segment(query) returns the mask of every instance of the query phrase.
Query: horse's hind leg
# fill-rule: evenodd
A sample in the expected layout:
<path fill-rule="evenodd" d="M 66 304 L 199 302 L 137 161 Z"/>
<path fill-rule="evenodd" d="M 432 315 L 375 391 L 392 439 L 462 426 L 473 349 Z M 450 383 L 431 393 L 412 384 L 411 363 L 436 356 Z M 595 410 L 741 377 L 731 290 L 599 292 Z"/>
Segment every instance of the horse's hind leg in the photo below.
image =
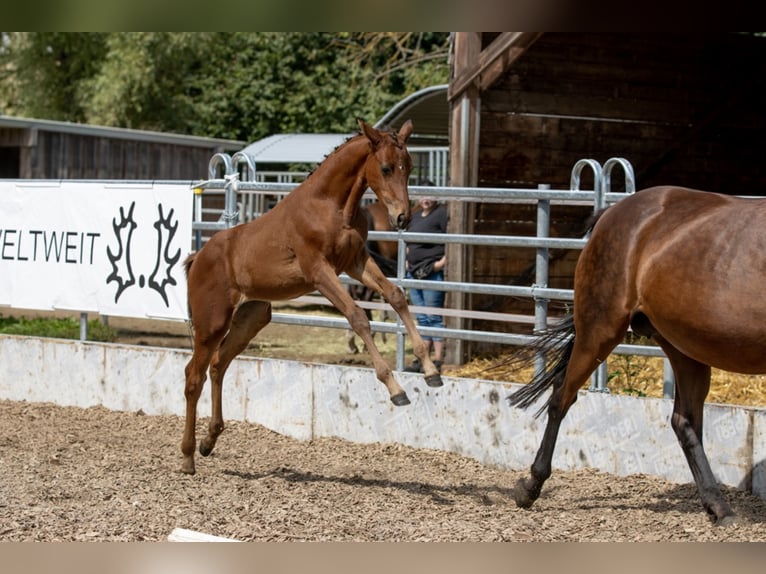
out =
<path fill-rule="evenodd" d="M 207 456 L 212 452 L 218 437 L 224 431 L 224 424 L 222 412 L 222 386 L 225 373 L 232 360 L 244 350 L 255 335 L 271 321 L 271 303 L 263 301 L 248 301 L 240 305 L 235 311 L 230 325 L 229 330 L 212 359 L 210 366 L 212 406 L 212 415 L 207 434 L 200 442 L 199 449 L 201 455 Z"/>
<path fill-rule="evenodd" d="M 563 420 L 569 409 L 576 400 L 579 389 L 584 385 L 599 363 L 603 361 L 622 339 L 627 328 L 627 318 L 621 320 L 617 319 L 612 322 L 593 323 L 575 333 L 573 328 L 571 332 L 574 336 L 569 345 L 569 354 L 564 356 L 558 370 L 554 364 L 539 380 L 530 384 L 539 387 L 534 394 L 539 395 L 552 384 L 553 390 L 547 407 L 547 422 L 541 443 L 530 470 L 530 477 L 520 479 L 515 486 L 514 495 L 517 506 L 528 509 L 539 496 L 544 482 L 550 477 L 552 469 L 552 459 L 560 427 Z M 561 341 L 552 341 L 553 346 L 558 346 Z M 592 333 L 601 333 L 597 339 Z"/>
<path fill-rule="evenodd" d="M 583 349 L 577 337 L 575 337 L 570 360 L 567 366 L 563 383 L 555 384 L 547 409 L 547 421 L 542 440 L 530 470 L 530 477 L 520 479 L 517 483 L 514 490 L 514 496 L 517 506 L 524 508 L 529 508 L 539 496 L 544 482 L 550 477 L 552 470 L 552 459 L 561 423 L 571 406 L 577 399 L 577 394 L 597 365 L 597 354 Z"/>
<path fill-rule="evenodd" d="M 720 525 L 726 525 L 734 521 L 735 514 L 723 496 L 703 448 L 703 420 L 704 402 L 709 390 L 711 373 L 710 367 L 686 356 L 659 336 L 655 335 L 656 340 L 668 356 L 675 374 L 675 390 L 673 414 L 671 420 L 671 424 L 686 458 L 698 489 L 704 507 L 713 522 Z"/>

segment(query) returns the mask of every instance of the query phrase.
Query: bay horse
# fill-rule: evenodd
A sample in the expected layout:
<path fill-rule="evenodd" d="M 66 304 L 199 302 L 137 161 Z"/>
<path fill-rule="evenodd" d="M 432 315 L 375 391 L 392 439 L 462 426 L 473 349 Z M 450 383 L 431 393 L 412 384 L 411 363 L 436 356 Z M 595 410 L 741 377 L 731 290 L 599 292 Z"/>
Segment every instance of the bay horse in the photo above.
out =
<path fill-rule="evenodd" d="M 221 402 L 223 377 L 230 363 L 271 319 L 271 301 L 286 300 L 317 290 L 336 306 L 364 342 L 372 360 L 377 378 L 386 386 L 392 403 L 396 406 L 409 405 L 409 399 L 374 344 L 368 319 L 351 298 L 338 277 L 342 271 L 382 295 L 399 315 L 412 341 L 414 354 L 424 362 L 426 383 L 433 387 L 442 386 L 442 380 L 413 321 L 403 291 L 388 280 L 365 249 L 367 222 L 359 207 L 363 194 L 369 186 L 386 209 L 392 227 L 405 228 L 411 217 L 408 180 L 412 166 L 406 143 L 413 130 L 412 122 L 408 120 L 398 131 L 379 130 L 359 119 L 360 132 L 334 150 L 307 179 L 264 215 L 250 222 L 217 232 L 199 251 L 185 259 L 189 312 L 194 335 L 192 356 L 185 369 L 186 418 L 181 445 L 183 457 L 181 472 L 194 475 L 196 408 L 209 369 L 211 383 L 212 415 L 207 434 L 200 442 L 199 451 L 204 457 L 211 453 L 224 427 Z"/>
<path fill-rule="evenodd" d="M 766 310 L 759 278 L 766 266 L 766 200 L 741 198 L 665 185 L 642 190 L 601 211 L 575 267 L 573 313 L 538 337 L 524 360 L 532 360 L 535 353 L 545 353 L 549 357 L 546 369 L 509 397 L 510 404 L 527 409 L 552 386 L 552 392 L 537 415 L 547 410 L 547 424 L 529 476 L 518 481 L 513 492 L 517 506 L 529 508 L 539 496 L 542 486 L 551 473 L 551 462 L 559 428 L 578 392 L 595 369 L 623 339 L 629 326 L 638 334 L 653 338 L 667 355 L 675 376 L 675 393 L 671 423 L 694 478 L 703 507 L 714 524 L 725 525 L 735 521 L 734 512 L 722 494 L 703 448 L 703 405 L 710 387 L 711 367 L 746 374 L 766 373 Z"/>
<path fill-rule="evenodd" d="M 378 240 L 368 239 L 366 246 L 370 254 L 386 277 L 395 277 L 397 269 L 398 245 L 396 241 Z M 361 208 L 367 219 L 368 225 L 368 231 L 391 231 L 395 230 L 390 221 L 385 205 L 376 201 Z M 356 301 L 371 302 L 377 295 L 376 291 L 364 285 L 353 284 L 348 286 L 349 295 Z M 355 332 L 350 328 L 347 333 L 347 344 L 349 352 L 353 354 L 360 353 L 355 341 Z M 365 309 L 368 320 L 372 321 L 372 313 L 370 309 Z M 381 338 L 385 342 L 385 332 Z M 386 317 L 386 310 L 382 315 Z"/>

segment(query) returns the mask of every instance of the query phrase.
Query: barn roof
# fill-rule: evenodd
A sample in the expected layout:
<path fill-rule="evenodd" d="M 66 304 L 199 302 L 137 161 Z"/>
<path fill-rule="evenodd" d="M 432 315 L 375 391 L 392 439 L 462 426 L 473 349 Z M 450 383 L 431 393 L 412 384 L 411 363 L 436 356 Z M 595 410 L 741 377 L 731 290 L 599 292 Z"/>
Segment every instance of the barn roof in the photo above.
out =
<path fill-rule="evenodd" d="M 196 147 L 211 148 L 219 148 L 225 151 L 240 149 L 243 142 L 236 140 L 202 137 L 151 131 L 101 126 L 60 121 L 27 118 L 15 117 L 0 115 L 0 128 L 8 128 L 28 130 L 38 130 L 59 133 L 64 133 L 114 139 L 122 139 Z"/>
<path fill-rule="evenodd" d="M 447 97 L 449 84 L 442 84 L 429 87 L 418 91 L 405 98 L 394 106 L 376 123 L 376 127 L 390 126 L 398 129 L 407 119 L 412 119 L 414 126 L 412 140 L 422 144 L 431 143 L 435 145 L 448 145 L 449 135 L 449 105 Z"/>
<path fill-rule="evenodd" d="M 353 134 L 287 134 L 283 133 L 270 136 L 259 140 L 245 147 L 242 152 L 251 157 L 255 163 L 319 163 L 331 152 Z"/>

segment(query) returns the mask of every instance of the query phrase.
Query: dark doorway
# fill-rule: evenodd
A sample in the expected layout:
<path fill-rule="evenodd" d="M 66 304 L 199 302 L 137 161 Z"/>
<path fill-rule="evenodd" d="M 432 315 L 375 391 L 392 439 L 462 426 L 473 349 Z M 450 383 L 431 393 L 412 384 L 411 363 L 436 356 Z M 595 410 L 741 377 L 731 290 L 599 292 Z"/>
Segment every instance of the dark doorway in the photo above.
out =
<path fill-rule="evenodd" d="M 0 178 L 14 179 L 20 177 L 19 164 L 20 166 L 20 149 L 17 147 L 4 147 L 0 149 Z"/>

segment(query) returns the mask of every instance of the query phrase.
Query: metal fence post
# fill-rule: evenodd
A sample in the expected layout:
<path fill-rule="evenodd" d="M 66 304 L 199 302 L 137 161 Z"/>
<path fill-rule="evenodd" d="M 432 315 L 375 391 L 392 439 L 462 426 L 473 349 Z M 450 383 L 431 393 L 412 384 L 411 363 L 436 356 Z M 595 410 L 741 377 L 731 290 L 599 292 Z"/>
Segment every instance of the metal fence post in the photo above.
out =
<path fill-rule="evenodd" d="M 88 314 L 84 312 L 80 314 L 80 341 L 87 341 L 87 334 Z"/>
<path fill-rule="evenodd" d="M 397 243 L 398 248 L 397 257 L 397 280 L 400 284 L 405 277 L 406 273 L 405 266 L 406 268 L 406 244 L 402 235 L 403 231 L 399 229 Z M 403 371 L 405 366 L 405 354 L 406 336 L 402 329 L 398 329 L 396 335 L 396 370 Z M 395 314 L 396 318 L 397 326 L 401 327 L 403 324 L 398 314 Z"/>
<path fill-rule="evenodd" d="M 668 399 L 674 399 L 675 386 L 674 381 L 674 374 L 669 360 L 666 356 L 663 360 L 663 398 Z"/>
<path fill-rule="evenodd" d="M 535 287 L 544 289 L 548 287 L 549 271 L 549 248 L 539 246 L 536 250 L 536 258 Z M 550 199 L 540 199 L 537 203 L 537 238 L 547 238 L 550 234 Z M 541 332 L 547 328 L 548 299 L 540 296 L 534 295 L 535 315 L 534 327 L 536 332 Z M 535 377 L 544 372 L 546 363 L 544 353 L 538 353 L 535 358 Z M 550 184 L 538 184 L 538 190 L 550 190 Z"/>

